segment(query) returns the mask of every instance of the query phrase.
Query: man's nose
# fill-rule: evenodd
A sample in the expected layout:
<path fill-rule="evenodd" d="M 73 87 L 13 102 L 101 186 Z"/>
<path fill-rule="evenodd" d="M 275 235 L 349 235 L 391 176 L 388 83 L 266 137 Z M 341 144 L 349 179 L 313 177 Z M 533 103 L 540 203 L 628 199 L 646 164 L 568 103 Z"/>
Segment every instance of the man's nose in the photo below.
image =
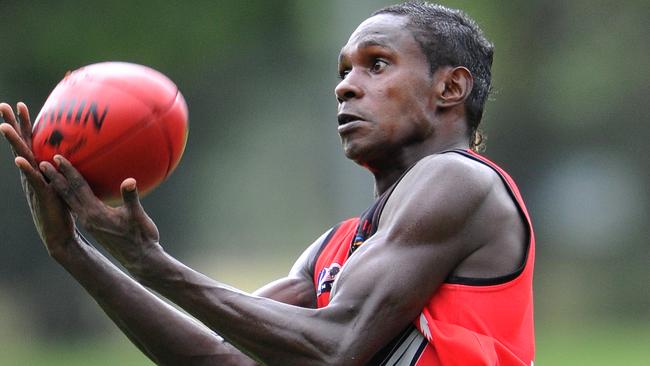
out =
<path fill-rule="evenodd" d="M 355 98 L 359 98 L 363 96 L 363 90 L 359 83 L 357 76 L 352 70 L 344 79 L 339 82 L 335 89 L 335 95 L 338 103 L 342 103 L 351 99 Z"/>

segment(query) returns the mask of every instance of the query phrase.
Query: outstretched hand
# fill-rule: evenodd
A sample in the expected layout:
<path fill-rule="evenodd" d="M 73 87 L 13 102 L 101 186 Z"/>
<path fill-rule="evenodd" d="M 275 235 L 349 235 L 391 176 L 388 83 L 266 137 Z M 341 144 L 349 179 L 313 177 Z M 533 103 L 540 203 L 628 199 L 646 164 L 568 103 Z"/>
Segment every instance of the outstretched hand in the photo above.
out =
<path fill-rule="evenodd" d="M 121 190 L 123 205 L 115 208 L 107 205 L 95 196 L 87 182 L 64 156 L 57 155 L 53 158 L 56 167 L 48 162 L 40 163 L 40 169 L 49 180 L 51 185 L 65 202 L 73 213 L 79 225 L 85 229 L 122 264 L 131 271 L 140 269 L 141 258 L 147 255 L 148 251 L 160 249 L 159 240 L 159 233 L 155 224 L 146 213 L 140 203 L 135 179 L 129 177 L 121 183 Z"/>
<path fill-rule="evenodd" d="M 64 252 L 67 246 L 74 242 L 76 235 L 73 217 L 67 207 L 50 184 L 45 180 L 39 169 L 31 148 L 32 140 L 32 127 L 27 106 L 23 103 L 17 103 L 17 119 L 12 108 L 7 103 L 0 103 L 0 114 L 5 122 L 0 125 L 0 131 L 9 143 L 15 157 L 15 164 L 19 168 L 22 184 L 34 221 L 37 230 L 50 255 L 56 259 Z"/>

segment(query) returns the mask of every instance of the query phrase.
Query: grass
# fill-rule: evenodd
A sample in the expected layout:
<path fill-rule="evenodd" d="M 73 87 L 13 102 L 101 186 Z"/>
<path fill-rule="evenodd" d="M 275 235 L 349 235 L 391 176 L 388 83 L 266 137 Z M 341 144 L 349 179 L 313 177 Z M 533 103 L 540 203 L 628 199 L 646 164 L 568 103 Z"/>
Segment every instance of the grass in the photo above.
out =
<path fill-rule="evenodd" d="M 148 358 L 139 352 L 137 348 L 128 342 L 125 337 L 103 341 L 64 343 L 34 343 L 27 345 L 3 345 L 8 347 L 7 352 L 0 350 L 0 366 L 20 366 L 24 365 L 35 366 L 85 366 L 89 365 L 98 366 L 135 366 L 154 365 Z"/>
<path fill-rule="evenodd" d="M 535 365 L 569 366 L 580 365 L 598 366 L 613 365 L 638 366 L 647 365 L 650 358 L 650 324 L 642 322 L 633 326 L 626 326 L 607 324 L 593 324 L 583 325 L 577 324 L 557 326 L 537 326 L 537 358 Z M 33 366 L 84 366 L 92 364 L 94 366 L 144 366 L 153 364 L 122 336 L 104 341 L 94 341 L 71 343 L 35 343 L 19 345 L 0 344 L 0 366 L 28 365 Z"/>
<path fill-rule="evenodd" d="M 546 326 L 542 327 L 538 325 L 536 351 L 536 366 L 547 365 L 559 366 L 564 365 L 571 365 L 608 366 L 612 365 L 631 366 L 644 366 L 650 364 L 650 322 L 646 321 L 633 325 L 603 324 L 575 324 L 550 327 Z"/>

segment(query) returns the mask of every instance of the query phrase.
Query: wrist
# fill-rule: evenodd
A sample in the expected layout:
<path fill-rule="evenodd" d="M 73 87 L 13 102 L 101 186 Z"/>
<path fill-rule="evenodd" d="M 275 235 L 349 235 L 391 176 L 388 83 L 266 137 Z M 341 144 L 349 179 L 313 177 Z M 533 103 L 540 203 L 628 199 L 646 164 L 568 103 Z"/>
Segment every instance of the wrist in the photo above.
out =
<path fill-rule="evenodd" d="M 130 273 L 142 283 L 147 283 L 160 277 L 167 270 L 169 262 L 169 257 L 162 247 L 162 246 L 156 243 L 155 245 L 149 245 L 139 250 L 138 254 L 129 260 L 122 263 L 129 273 Z"/>
<path fill-rule="evenodd" d="M 76 260 L 83 257 L 85 250 L 85 246 L 90 245 L 82 240 L 84 239 L 77 233 L 66 240 L 61 240 L 59 244 L 46 243 L 48 254 L 58 263 L 64 266 L 72 263 Z"/>

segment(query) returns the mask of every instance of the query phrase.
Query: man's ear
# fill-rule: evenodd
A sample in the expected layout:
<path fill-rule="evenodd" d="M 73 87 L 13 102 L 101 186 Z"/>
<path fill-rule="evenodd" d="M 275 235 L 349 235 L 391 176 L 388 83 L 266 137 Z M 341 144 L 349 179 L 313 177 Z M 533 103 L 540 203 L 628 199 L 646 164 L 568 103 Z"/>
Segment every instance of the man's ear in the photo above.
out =
<path fill-rule="evenodd" d="M 451 68 L 441 69 L 438 98 L 437 104 L 439 107 L 446 108 L 454 106 L 459 104 L 463 104 L 470 94 L 473 86 L 473 77 L 471 73 L 467 68 L 460 66 Z"/>

